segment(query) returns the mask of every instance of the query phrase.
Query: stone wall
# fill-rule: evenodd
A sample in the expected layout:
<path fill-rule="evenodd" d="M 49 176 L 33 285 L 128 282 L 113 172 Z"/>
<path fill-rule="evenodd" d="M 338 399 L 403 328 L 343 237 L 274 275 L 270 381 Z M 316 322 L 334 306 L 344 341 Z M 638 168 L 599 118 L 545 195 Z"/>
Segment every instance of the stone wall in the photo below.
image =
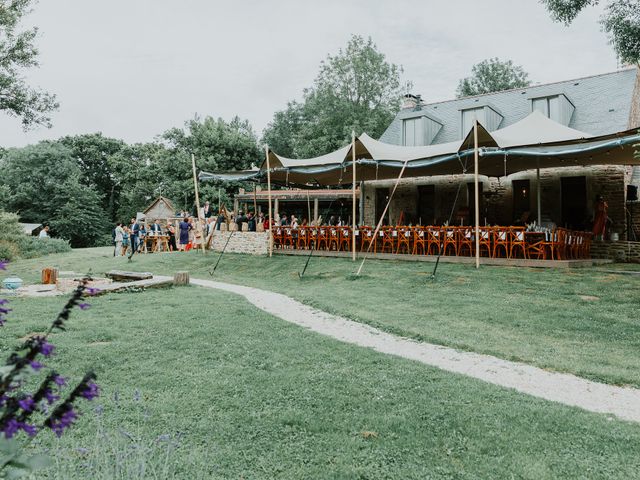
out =
<path fill-rule="evenodd" d="M 603 242 L 593 241 L 591 249 L 591 254 L 592 258 L 600 258 L 609 259 L 617 261 L 627 262 L 640 263 L 640 242 L 621 241 L 609 242 Z"/>
<path fill-rule="evenodd" d="M 545 169 L 540 170 L 541 206 L 543 221 L 552 221 L 561 227 L 561 177 L 586 176 L 587 220 L 593 216 L 593 203 L 597 194 L 603 195 L 609 206 L 608 213 L 613 222 L 612 232 L 616 232 L 623 236 L 626 230 L 625 214 L 626 186 L 625 180 L 629 175 L 628 167 L 612 166 L 592 166 Z M 454 209 L 454 222 L 455 212 L 469 204 L 468 184 L 473 182 L 473 175 L 453 175 L 451 176 L 419 177 L 402 180 L 390 205 L 389 217 L 392 224 L 396 222 L 402 211 L 405 217 L 417 222 L 416 213 L 418 198 L 418 185 L 434 185 L 435 193 L 435 219 L 422 219 L 423 224 L 433 223 L 440 224 L 449 218 L 459 184 L 462 183 L 457 203 Z M 481 223 L 498 224 L 509 224 L 516 220 L 513 209 L 513 181 L 529 179 L 530 185 L 530 210 L 532 219 L 537 218 L 537 180 L 535 171 L 527 171 L 499 178 L 480 177 L 483 193 L 480 204 Z M 394 180 L 366 181 L 363 189 L 364 201 L 364 219 L 366 224 L 376 224 L 376 217 L 382 212 L 375 212 L 376 188 L 393 188 Z"/>
<path fill-rule="evenodd" d="M 227 241 L 229 239 L 225 252 L 232 253 L 242 253 L 256 255 L 264 255 L 268 254 L 268 232 L 228 232 L 216 231 L 212 240 L 211 246 L 214 251 L 222 251 Z M 229 240 L 230 234 L 232 238 Z"/>
<path fill-rule="evenodd" d="M 633 235 L 630 238 L 630 240 L 640 240 L 640 201 L 636 201 L 632 202 L 627 202 L 627 209 L 629 216 L 628 218 L 631 222 L 631 226 L 635 235 L 635 239 Z"/>

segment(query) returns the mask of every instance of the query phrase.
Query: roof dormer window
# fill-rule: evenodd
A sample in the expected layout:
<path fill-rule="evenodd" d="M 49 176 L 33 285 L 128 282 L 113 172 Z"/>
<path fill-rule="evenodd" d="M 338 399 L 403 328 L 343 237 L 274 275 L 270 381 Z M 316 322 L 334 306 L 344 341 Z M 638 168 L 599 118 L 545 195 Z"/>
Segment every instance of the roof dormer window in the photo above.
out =
<path fill-rule="evenodd" d="M 460 137 L 463 138 L 466 136 L 473 126 L 474 120 L 476 120 L 481 124 L 489 131 L 493 131 L 498 129 L 504 117 L 493 108 L 487 105 L 484 106 L 462 110 L 461 133 Z"/>
<path fill-rule="evenodd" d="M 403 120 L 403 145 L 408 146 L 421 146 L 430 145 L 442 127 L 442 124 L 427 116 L 423 115 L 415 118 L 410 118 Z"/>
<path fill-rule="evenodd" d="M 538 111 L 552 120 L 563 125 L 568 126 L 575 110 L 574 106 L 568 98 L 563 94 L 560 94 L 551 96 L 535 98 L 531 99 L 531 111 Z"/>

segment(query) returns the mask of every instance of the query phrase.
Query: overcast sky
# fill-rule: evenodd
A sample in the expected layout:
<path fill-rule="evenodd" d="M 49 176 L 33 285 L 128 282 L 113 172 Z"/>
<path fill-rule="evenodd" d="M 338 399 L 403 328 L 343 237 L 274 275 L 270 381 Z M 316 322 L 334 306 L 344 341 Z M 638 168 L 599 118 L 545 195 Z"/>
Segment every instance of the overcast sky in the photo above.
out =
<path fill-rule="evenodd" d="M 283 109 L 289 100 L 301 98 L 303 88 L 311 85 L 321 62 L 329 53 L 335 54 L 354 33 L 371 37 L 390 62 L 404 66 L 404 79 L 413 81 L 415 91 L 428 101 L 452 99 L 459 79 L 470 74 L 471 65 L 490 57 L 509 59 L 523 66 L 534 83 L 543 83 L 617 70 L 618 66 L 613 52 L 597 21 L 603 8 L 589 8 L 569 27 L 552 22 L 539 0 L 351 0 L 237 0 L 233 1 L 193 0 L 41 0 L 25 23 L 39 26 L 40 68 L 26 73 L 30 82 L 57 95 L 61 107 L 53 116 L 53 129 L 37 128 L 24 134 L 18 121 L 0 113 L 0 146 L 18 146 L 64 135 L 97 132 L 131 142 L 147 142 L 170 127 L 181 126 L 196 113 L 229 119 L 236 115 L 249 120 L 259 135 L 277 110 Z"/>

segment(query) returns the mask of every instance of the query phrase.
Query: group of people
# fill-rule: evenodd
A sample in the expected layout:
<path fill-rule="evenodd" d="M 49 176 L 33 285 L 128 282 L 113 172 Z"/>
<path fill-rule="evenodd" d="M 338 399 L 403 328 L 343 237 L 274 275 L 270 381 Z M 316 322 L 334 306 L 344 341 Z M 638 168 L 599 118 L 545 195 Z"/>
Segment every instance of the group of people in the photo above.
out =
<path fill-rule="evenodd" d="M 129 252 L 133 253 L 138 252 L 144 248 L 147 237 L 163 235 L 167 235 L 169 250 L 174 251 L 178 249 L 176 242 L 176 231 L 174 226 L 170 223 L 166 223 L 163 228 L 157 219 L 150 225 L 132 218 L 129 224 L 119 221 L 113 231 L 112 235 L 114 246 L 114 256 L 125 256 Z"/>

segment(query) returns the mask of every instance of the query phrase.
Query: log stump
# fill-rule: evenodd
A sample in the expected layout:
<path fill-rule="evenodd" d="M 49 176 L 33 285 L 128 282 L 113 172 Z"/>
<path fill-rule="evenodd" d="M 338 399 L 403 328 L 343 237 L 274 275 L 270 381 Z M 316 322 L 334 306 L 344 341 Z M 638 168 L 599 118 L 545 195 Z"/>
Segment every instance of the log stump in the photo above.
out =
<path fill-rule="evenodd" d="M 173 281 L 174 285 L 189 285 L 190 282 L 189 273 L 188 271 L 179 271 L 174 274 L 174 279 Z"/>
<path fill-rule="evenodd" d="M 59 272 L 58 268 L 52 267 L 47 267 L 42 269 L 41 276 L 41 280 L 42 284 L 48 285 L 53 284 L 55 285 L 58 279 Z"/>

